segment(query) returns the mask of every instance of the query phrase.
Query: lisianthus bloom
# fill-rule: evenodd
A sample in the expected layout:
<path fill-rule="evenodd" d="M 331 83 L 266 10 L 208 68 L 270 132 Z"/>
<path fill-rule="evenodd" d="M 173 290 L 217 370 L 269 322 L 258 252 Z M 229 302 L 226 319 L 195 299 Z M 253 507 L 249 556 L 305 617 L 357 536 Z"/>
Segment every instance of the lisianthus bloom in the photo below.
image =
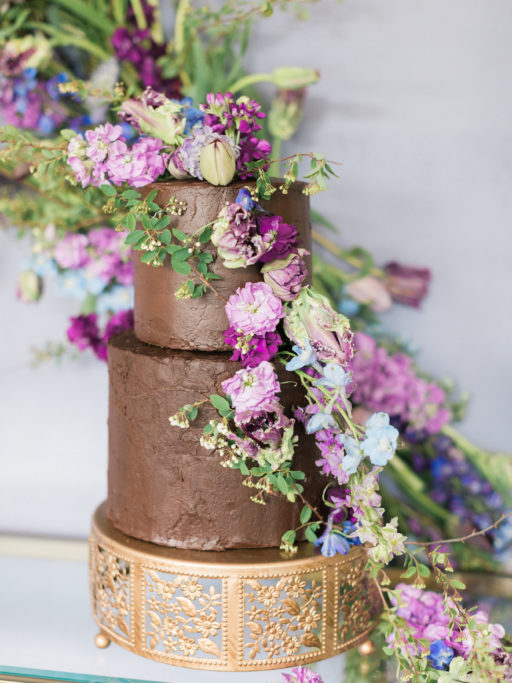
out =
<path fill-rule="evenodd" d="M 385 283 L 393 299 L 398 302 L 407 305 L 418 308 L 427 294 L 431 277 L 431 271 L 427 268 L 419 268 L 405 265 L 395 262 L 391 262 L 385 265 L 384 269 L 387 275 Z"/>
<path fill-rule="evenodd" d="M 254 367 L 264 360 L 268 361 L 274 358 L 282 341 L 278 333 L 274 332 L 268 332 L 263 335 L 249 335 L 245 336 L 238 333 L 231 327 L 223 333 L 225 342 L 233 347 L 234 351 L 230 360 L 239 361 L 244 368 Z"/>
<path fill-rule="evenodd" d="M 332 308 L 327 298 L 312 290 L 308 287 L 304 287 L 293 301 L 285 319 L 285 330 L 289 338 L 304 350 L 308 340 L 315 351 L 319 360 L 327 362 L 336 362 L 346 367 L 353 356 L 354 351 L 352 341 L 353 337 L 348 318 L 335 312 Z"/>
<path fill-rule="evenodd" d="M 264 238 L 267 248 L 266 253 L 260 258 L 260 262 L 267 263 L 271 261 L 285 259 L 288 255 L 296 250 L 297 231 L 294 225 L 288 224 L 283 221 L 282 217 L 275 215 L 263 215 L 258 217 L 258 231 Z"/>
<path fill-rule="evenodd" d="M 245 335 L 251 334 L 262 335 L 275 330 L 279 321 L 284 315 L 283 305 L 280 299 L 275 296 L 268 284 L 261 282 L 254 283 L 248 282 L 243 288 L 239 288 L 236 293 L 230 296 L 225 308 L 230 325 L 238 332 Z"/>
<path fill-rule="evenodd" d="M 265 444 L 270 444 L 276 446 L 281 442 L 285 429 L 289 427 L 293 427 L 294 420 L 289 418 L 284 414 L 282 406 L 276 401 L 273 406 L 268 405 L 266 410 L 257 412 L 251 411 L 241 412 L 236 415 L 235 422 L 247 436 Z"/>
<path fill-rule="evenodd" d="M 257 231 L 256 223 L 252 212 L 247 210 L 238 202 L 228 204 L 222 208 L 217 219 L 214 224 L 211 240 L 218 250 L 218 254 L 223 260 L 223 265 L 227 268 L 235 268 L 244 267 L 257 263 L 265 248 L 263 239 Z"/>
<path fill-rule="evenodd" d="M 277 375 L 272 365 L 268 361 L 263 361 L 253 369 L 241 369 L 232 377 L 222 383 L 223 392 L 230 396 L 234 408 L 237 415 L 242 414 L 247 411 L 273 411 L 276 401 L 276 396 L 280 391 L 280 386 Z"/>
<path fill-rule="evenodd" d="M 307 270 L 303 258 L 308 252 L 300 248 L 296 253 L 289 254 L 286 258 L 272 261 L 267 263 L 261 270 L 265 282 L 270 285 L 275 295 L 284 301 L 291 301 L 297 297 L 301 290 L 303 281 L 307 275 Z"/>

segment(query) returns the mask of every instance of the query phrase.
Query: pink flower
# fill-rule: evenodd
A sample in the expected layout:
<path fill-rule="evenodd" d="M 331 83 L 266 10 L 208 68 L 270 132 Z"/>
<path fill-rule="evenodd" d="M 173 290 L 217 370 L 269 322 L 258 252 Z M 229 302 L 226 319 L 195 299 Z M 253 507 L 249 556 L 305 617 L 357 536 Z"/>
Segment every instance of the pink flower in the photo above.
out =
<path fill-rule="evenodd" d="M 300 666 L 293 669 L 290 674 L 285 673 L 281 674 L 285 682 L 286 683 L 323 683 L 323 680 L 320 675 L 314 672 L 310 669 L 306 667 Z"/>
<path fill-rule="evenodd" d="M 369 275 L 352 281 L 346 286 L 346 292 L 356 301 L 363 304 L 368 304 L 373 311 L 379 313 L 384 312 L 390 309 L 392 305 L 392 296 L 381 280 Z"/>
<path fill-rule="evenodd" d="M 117 252 L 121 244 L 123 244 L 127 233 L 120 232 L 109 228 L 98 228 L 90 231 L 88 234 L 90 244 L 100 251 Z"/>
<path fill-rule="evenodd" d="M 282 406 L 277 401 L 271 411 L 269 406 L 265 411 L 254 412 L 253 410 L 237 414 L 235 421 L 237 425 L 241 428 L 245 435 L 260 442 L 277 446 L 281 442 L 283 435 L 285 429 L 294 425 L 294 420 L 289 418 L 284 415 Z"/>
<path fill-rule="evenodd" d="M 86 153 L 88 158 L 95 162 L 103 162 L 108 155 L 111 144 L 120 138 L 122 134 L 122 127 L 119 125 L 113 125 L 108 122 L 103 125 L 99 125 L 94 129 L 86 130 L 85 135 L 86 139 L 89 144 L 86 149 Z"/>
<path fill-rule="evenodd" d="M 237 416 L 247 411 L 273 411 L 276 403 L 276 395 L 280 390 L 280 385 L 273 366 L 267 361 L 263 361 L 253 369 L 241 369 L 232 377 L 222 383 L 222 389 L 231 399 Z"/>
<path fill-rule="evenodd" d="M 85 266 L 89 261 L 89 256 L 86 249 L 88 245 L 88 238 L 82 234 L 72 233 L 67 235 L 55 246 L 54 257 L 56 262 L 63 268 L 69 268 L 76 269 Z"/>
<path fill-rule="evenodd" d="M 284 315 L 283 303 L 274 295 L 270 286 L 264 282 L 253 283 L 249 282 L 243 288 L 239 288 L 236 293 L 230 296 L 225 308 L 230 325 L 237 331 L 245 335 L 252 334 L 261 335 L 275 330 L 279 321 Z"/>
<path fill-rule="evenodd" d="M 270 285 L 275 295 L 284 301 L 291 301 L 299 295 L 303 282 L 307 274 L 307 269 L 302 257 L 308 252 L 300 248 L 297 253 L 292 253 L 286 258 L 269 262 L 261 269 L 266 283 Z"/>

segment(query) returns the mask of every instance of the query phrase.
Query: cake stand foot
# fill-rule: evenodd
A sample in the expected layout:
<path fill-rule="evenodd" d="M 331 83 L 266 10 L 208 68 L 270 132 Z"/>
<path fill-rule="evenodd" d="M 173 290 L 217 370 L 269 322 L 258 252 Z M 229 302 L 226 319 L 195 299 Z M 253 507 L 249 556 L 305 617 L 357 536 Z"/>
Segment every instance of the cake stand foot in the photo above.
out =
<path fill-rule="evenodd" d="M 104 633 L 100 631 L 95 637 L 95 645 L 100 649 L 104 649 L 108 647 L 110 645 L 111 641 Z"/>

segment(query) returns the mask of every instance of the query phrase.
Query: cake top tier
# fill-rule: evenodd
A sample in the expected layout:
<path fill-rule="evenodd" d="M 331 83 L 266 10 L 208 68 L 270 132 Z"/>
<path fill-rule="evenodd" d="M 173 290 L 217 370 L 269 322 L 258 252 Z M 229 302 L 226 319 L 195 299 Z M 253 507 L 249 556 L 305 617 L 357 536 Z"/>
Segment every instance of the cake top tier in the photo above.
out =
<path fill-rule="evenodd" d="M 232 269 L 224 266 L 215 246 L 210 243 L 202 250 L 212 255 L 213 261 L 208 264 L 209 271 L 221 278 L 213 281 L 218 294 L 207 288 L 203 297 L 179 299 L 174 295 L 185 281 L 191 279 L 199 283 L 197 276 L 180 274 L 173 269 L 169 256 L 162 267 L 154 267 L 140 262 L 140 254 L 135 254 L 135 334 L 142 341 L 162 347 L 178 349 L 211 351 L 226 350 L 223 335 L 228 326 L 225 310 L 225 300 L 248 282 L 257 282 L 263 279 L 259 268 L 262 264 Z M 245 187 L 254 188 L 254 181 L 236 181 L 225 187 L 216 187 L 200 181 L 188 180 L 156 183 L 144 188 L 146 194 L 157 189 L 155 202 L 164 208 L 170 201 L 181 202 L 183 214 L 173 216 L 169 228 L 178 229 L 187 235 L 199 233 L 201 229 L 215 221 L 226 204 L 235 202 L 239 192 Z M 277 190 L 268 201 L 259 201 L 262 210 L 282 218 L 284 222 L 295 226 L 301 246 L 309 251 L 311 246 L 309 204 L 309 198 L 302 193 L 304 183 L 294 183 L 286 195 Z M 311 261 L 308 255 L 305 259 L 309 274 L 311 271 Z M 281 183 L 277 179 L 274 184 L 277 188 Z"/>

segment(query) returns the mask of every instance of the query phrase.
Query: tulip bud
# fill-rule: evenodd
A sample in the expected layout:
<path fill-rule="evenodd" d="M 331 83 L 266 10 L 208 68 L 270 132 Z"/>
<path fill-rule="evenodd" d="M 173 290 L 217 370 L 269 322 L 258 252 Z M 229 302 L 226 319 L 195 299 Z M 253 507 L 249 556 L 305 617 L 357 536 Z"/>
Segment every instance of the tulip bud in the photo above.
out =
<path fill-rule="evenodd" d="M 208 143 L 201 152 L 200 157 L 200 166 L 201 172 L 205 180 L 211 184 L 217 186 L 226 186 L 233 180 L 236 169 L 236 156 L 230 144 L 226 141 L 219 138 Z"/>
<path fill-rule="evenodd" d="M 21 301 L 29 303 L 38 301 L 40 298 L 42 293 L 43 287 L 42 279 L 32 270 L 29 270 L 22 272 L 17 281 L 16 295 Z"/>
<path fill-rule="evenodd" d="M 157 138 L 170 145 L 178 145 L 182 143 L 186 123 L 186 119 L 177 115 L 181 109 L 181 105 L 166 99 L 165 103 L 155 107 L 147 104 L 142 98 L 126 100 L 121 106 L 119 117 L 141 132 Z"/>
<path fill-rule="evenodd" d="M 296 131 L 302 117 L 302 103 L 305 92 L 303 88 L 296 90 L 280 90 L 273 101 L 269 112 L 268 119 L 269 130 L 272 135 L 282 140 L 289 140 Z"/>
<path fill-rule="evenodd" d="M 390 309 L 392 305 L 392 299 L 391 295 L 381 280 L 369 275 L 351 281 L 346 287 L 346 291 L 353 299 L 359 303 L 368 305 L 375 313 L 381 313 Z"/>
<path fill-rule="evenodd" d="M 291 301 L 297 297 L 300 291 L 307 272 L 302 256 L 308 253 L 305 249 L 299 249 L 297 253 L 293 253 L 284 259 L 275 260 L 266 264 L 261 269 L 265 282 L 271 287 L 275 295 L 285 301 Z"/>
<path fill-rule="evenodd" d="M 306 87 L 317 82 L 320 77 L 319 71 L 313 69 L 298 67 L 281 67 L 276 69 L 272 73 L 272 81 L 276 87 L 288 90 Z"/>

